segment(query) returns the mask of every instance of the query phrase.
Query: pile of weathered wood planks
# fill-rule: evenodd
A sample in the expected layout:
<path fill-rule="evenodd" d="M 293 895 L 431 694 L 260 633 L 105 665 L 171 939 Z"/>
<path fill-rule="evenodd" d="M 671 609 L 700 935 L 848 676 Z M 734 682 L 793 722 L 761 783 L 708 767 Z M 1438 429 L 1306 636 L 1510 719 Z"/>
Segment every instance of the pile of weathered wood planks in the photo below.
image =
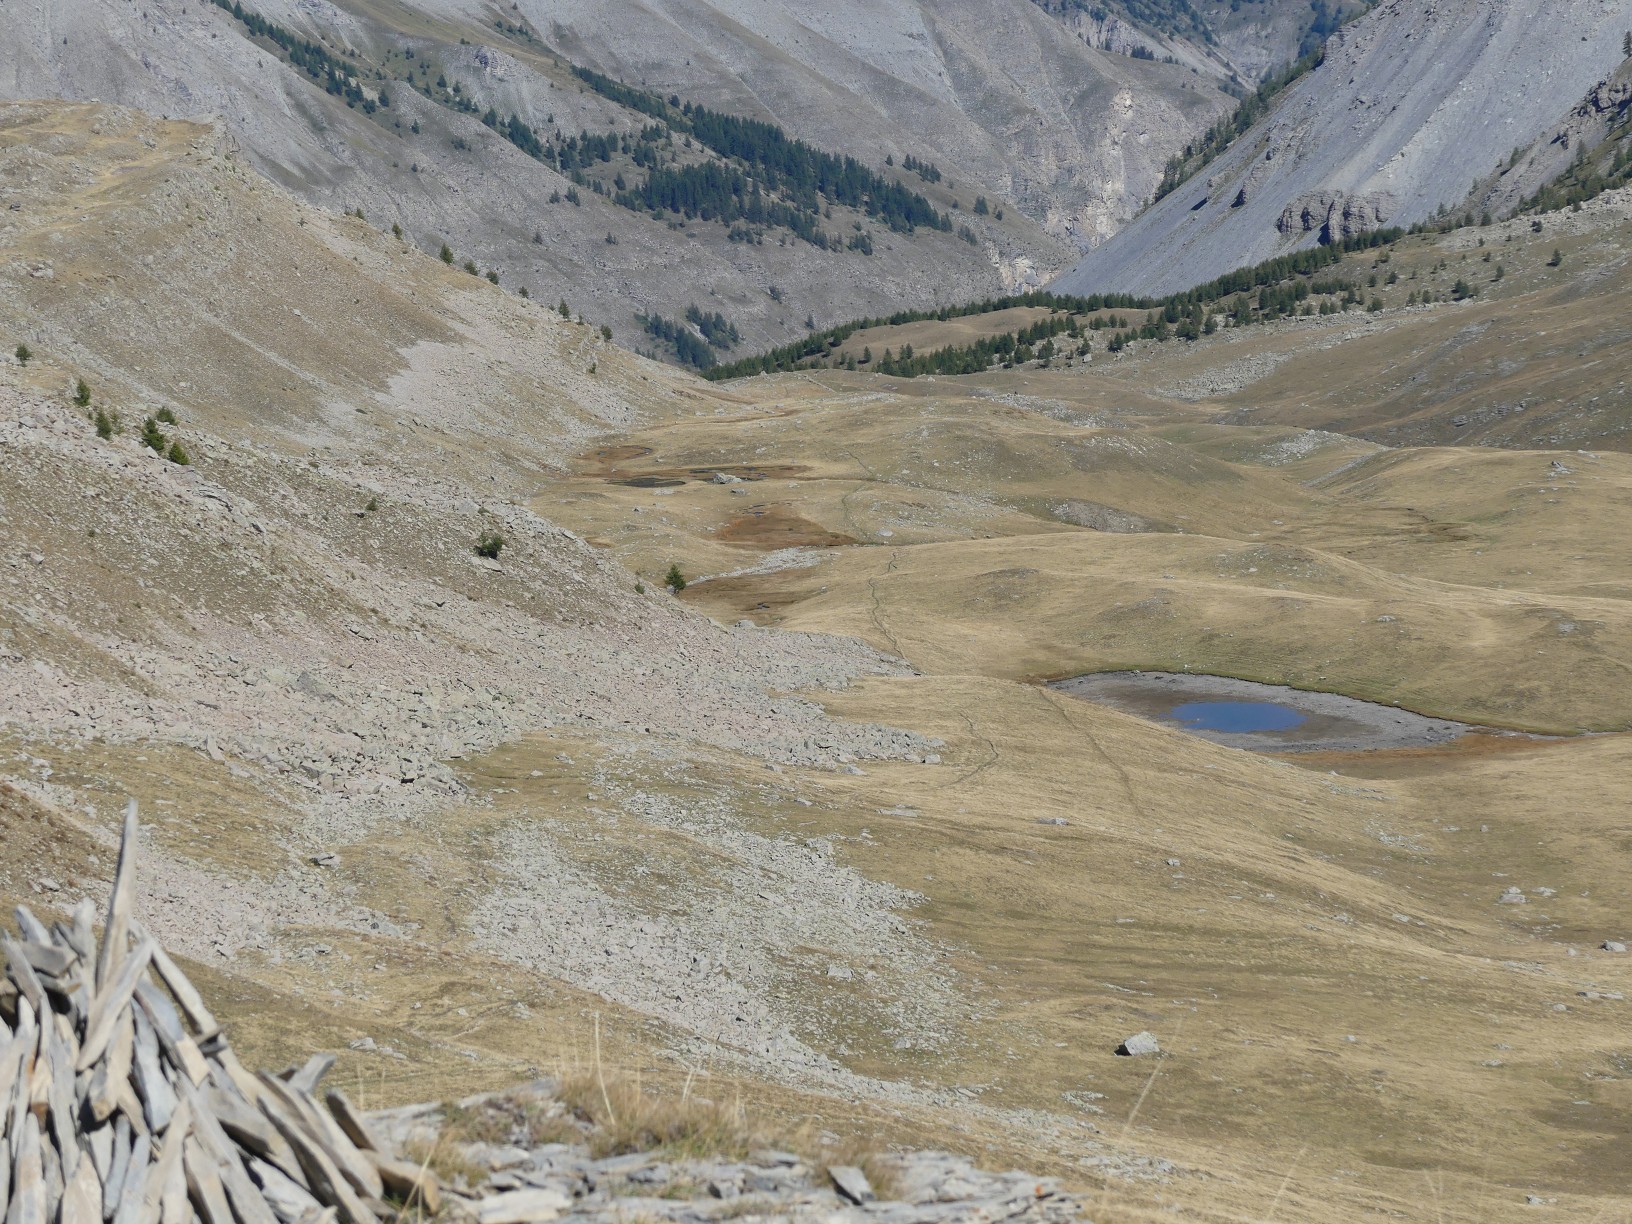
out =
<path fill-rule="evenodd" d="M 333 1056 L 320 1056 L 282 1074 L 248 1074 L 195 987 L 131 913 L 137 826 L 134 802 L 126 812 L 118 870 L 99 945 L 90 901 L 48 928 L 23 906 L 17 910 L 20 940 L 0 931 L 6 970 L 0 985 L 0 1220 L 7 1224 L 297 1224 L 333 1220 L 358 1224 L 398 1218 L 400 1204 L 439 1210 L 440 1189 L 427 1169 L 399 1161 L 340 1092 L 329 1091 L 320 1105 L 314 1093 Z"/>

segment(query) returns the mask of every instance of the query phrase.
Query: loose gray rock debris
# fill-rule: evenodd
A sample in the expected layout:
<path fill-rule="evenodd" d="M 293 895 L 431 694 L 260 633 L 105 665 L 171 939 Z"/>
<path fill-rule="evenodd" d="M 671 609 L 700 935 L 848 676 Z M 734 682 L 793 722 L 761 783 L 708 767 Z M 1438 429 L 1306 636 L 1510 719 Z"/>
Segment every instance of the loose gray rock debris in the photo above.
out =
<path fill-rule="evenodd" d="M 1160 1053 L 1160 1047 L 1154 1035 L 1147 1031 L 1142 1031 L 1124 1040 L 1117 1048 L 1115 1053 L 1120 1056 L 1136 1057 Z"/>
<path fill-rule="evenodd" d="M 1613 954 L 1625 954 L 1628 950 L 1628 946 L 1624 943 L 1617 941 L 1605 941 L 1602 945 L 1602 949 Z"/>
<path fill-rule="evenodd" d="M 485 1174 L 478 1183 L 462 1174 L 441 1192 L 446 1218 L 484 1224 L 531 1224 L 535 1221 L 668 1221 L 683 1224 L 729 1219 L 794 1222 L 798 1224 L 952 1224 L 969 1221 L 1067 1222 L 1081 1219 L 1081 1206 L 1051 1181 L 1016 1172 L 996 1174 L 976 1169 L 964 1158 L 940 1152 L 904 1152 L 878 1158 L 891 1174 L 892 1194 L 881 1200 L 864 1171 L 853 1166 L 816 1167 L 796 1153 L 769 1149 L 753 1150 L 743 1159 L 701 1156 L 671 1159 L 660 1152 L 635 1152 L 595 1160 L 588 1140 L 529 1144 L 517 1129 L 521 1143 L 503 1146 L 460 1142 L 445 1134 L 440 1105 L 420 1105 L 367 1115 L 368 1128 L 391 1150 L 424 1151 L 437 1144 L 467 1168 Z M 570 1112 L 554 1096 L 558 1085 L 543 1079 L 511 1093 L 470 1098 L 457 1104 L 465 1112 L 493 1105 L 508 1112 L 517 1106 L 570 1132 Z"/>
<path fill-rule="evenodd" d="M 877 1200 L 877 1195 L 862 1169 L 853 1166 L 831 1166 L 828 1171 L 834 1186 L 843 1198 L 856 1205 L 860 1205 Z"/>

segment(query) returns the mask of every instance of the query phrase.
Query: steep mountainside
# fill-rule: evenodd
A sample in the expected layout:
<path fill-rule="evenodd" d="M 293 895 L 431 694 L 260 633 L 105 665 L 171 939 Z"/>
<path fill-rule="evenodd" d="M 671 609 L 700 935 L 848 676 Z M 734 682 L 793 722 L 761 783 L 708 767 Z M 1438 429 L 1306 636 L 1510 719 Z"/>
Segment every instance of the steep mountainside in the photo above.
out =
<path fill-rule="evenodd" d="M 1211 164 L 1055 283 L 1061 291 L 1174 291 L 1293 248 L 1379 226 L 1413 224 L 1463 204 L 1472 190 L 1518 149 L 1553 129 L 1592 86 L 1612 73 L 1624 58 L 1623 37 L 1632 26 L 1632 1 L 1570 0 L 1545 6 L 1481 0 L 1391 0 L 1332 37 L 1324 62 L 1290 89 L 1275 110 Z"/>
<path fill-rule="evenodd" d="M 1369 9 L 1371 0 L 1091 0 L 1033 0 L 1090 45 L 1144 58 L 1169 59 L 1231 80 L 1238 86 L 1254 85 L 1274 69 L 1314 49 L 1342 23 Z"/>
<path fill-rule="evenodd" d="M 125 103 L 168 117 L 220 116 L 257 168 L 314 204 L 402 227 L 415 245 L 497 273 L 503 286 L 569 305 L 626 342 L 673 357 L 672 341 L 642 335 L 642 316 L 722 315 L 746 344 L 786 340 L 812 322 L 965 299 L 1042 279 L 1126 221 L 1150 191 L 1168 155 L 1227 108 L 1229 99 L 1192 71 L 1087 48 L 1026 0 L 929 6 L 912 0 L 802 18 L 794 6 L 707 7 L 521 3 L 502 10 L 471 0 L 212 3 L 207 0 L 69 0 L 5 9 L 0 98 L 55 97 Z M 580 64 L 728 114 L 769 121 L 823 153 L 854 156 L 863 171 L 921 199 L 938 224 L 884 217 L 842 193 L 772 182 L 761 132 L 751 148 L 711 148 L 675 114 L 656 122 L 646 98 L 607 96 L 572 71 Z M 732 175 L 798 214 L 785 222 L 753 216 Z M 692 176 L 679 192 L 643 191 L 657 167 Z"/>
<path fill-rule="evenodd" d="M 602 0 L 520 0 L 521 11 L 533 12 L 547 38 L 578 59 L 665 91 L 676 90 L 731 111 L 770 113 L 818 145 L 930 157 L 953 178 L 1006 198 L 1051 230 L 1086 245 L 1106 238 L 1135 211 L 1161 173 L 1156 150 L 1175 147 L 1229 103 L 1207 80 L 1182 67 L 1097 52 L 1027 0 L 896 0 L 807 6 L 782 0 L 645 0 L 635 5 L 608 5 Z"/>

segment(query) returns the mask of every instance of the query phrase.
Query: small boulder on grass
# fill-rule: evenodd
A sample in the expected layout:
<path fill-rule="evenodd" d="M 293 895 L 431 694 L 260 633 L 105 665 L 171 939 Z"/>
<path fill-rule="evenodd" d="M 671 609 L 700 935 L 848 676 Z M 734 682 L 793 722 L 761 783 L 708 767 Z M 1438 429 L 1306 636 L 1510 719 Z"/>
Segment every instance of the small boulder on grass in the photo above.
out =
<path fill-rule="evenodd" d="M 1136 1057 L 1160 1053 L 1160 1047 L 1154 1035 L 1147 1031 L 1142 1031 L 1124 1040 L 1117 1048 L 1115 1052 L 1117 1056 Z"/>

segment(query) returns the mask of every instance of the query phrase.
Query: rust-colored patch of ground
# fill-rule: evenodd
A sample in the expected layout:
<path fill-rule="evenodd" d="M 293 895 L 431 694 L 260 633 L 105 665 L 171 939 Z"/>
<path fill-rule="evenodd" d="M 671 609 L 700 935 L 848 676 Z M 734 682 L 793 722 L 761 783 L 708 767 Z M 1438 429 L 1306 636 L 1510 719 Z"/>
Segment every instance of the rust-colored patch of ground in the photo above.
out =
<path fill-rule="evenodd" d="M 854 537 L 830 531 L 819 524 L 794 512 L 786 504 L 772 504 L 753 508 L 746 513 L 731 520 L 718 531 L 717 538 L 725 543 L 771 550 L 794 547 L 835 547 L 859 543 Z"/>

